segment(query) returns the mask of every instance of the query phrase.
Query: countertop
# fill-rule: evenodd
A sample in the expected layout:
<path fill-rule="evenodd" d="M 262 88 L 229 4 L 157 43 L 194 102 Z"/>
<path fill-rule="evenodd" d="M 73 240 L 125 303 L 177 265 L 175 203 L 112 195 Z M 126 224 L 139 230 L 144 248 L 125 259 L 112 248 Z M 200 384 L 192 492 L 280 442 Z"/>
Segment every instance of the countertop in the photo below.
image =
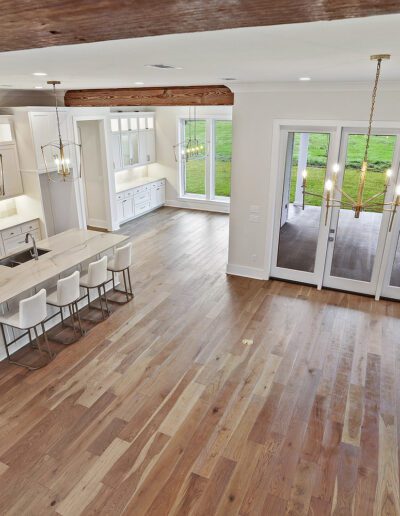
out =
<path fill-rule="evenodd" d="M 30 217 L 18 215 L 16 214 L 17 215 L 12 215 L 7 217 L 1 218 L 0 219 L 0 231 L 10 228 L 14 227 L 14 226 L 30 222 L 37 219 L 37 217 Z"/>
<path fill-rule="evenodd" d="M 0 304 L 46 281 L 56 277 L 61 273 L 81 263 L 94 257 L 99 253 L 103 252 L 127 240 L 128 236 L 110 233 L 78 229 L 72 229 L 37 242 L 37 247 L 43 249 L 50 249 L 48 253 L 41 255 L 38 260 L 31 260 L 16 267 L 12 268 L 0 265 Z M 19 251 L 31 247 L 31 244 L 19 247 L 18 251 L 13 251 L 10 255 L 14 254 Z"/>
<path fill-rule="evenodd" d="M 116 185 L 116 193 L 119 193 L 136 187 L 151 183 L 165 179 L 166 178 L 154 178 L 147 176 L 148 177 L 144 177 L 135 179 L 117 184 Z"/>

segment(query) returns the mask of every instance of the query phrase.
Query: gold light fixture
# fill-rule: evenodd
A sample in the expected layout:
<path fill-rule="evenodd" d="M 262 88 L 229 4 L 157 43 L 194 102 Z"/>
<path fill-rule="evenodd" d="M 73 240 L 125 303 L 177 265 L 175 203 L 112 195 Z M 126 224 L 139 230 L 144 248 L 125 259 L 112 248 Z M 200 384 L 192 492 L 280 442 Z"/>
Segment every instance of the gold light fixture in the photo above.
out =
<path fill-rule="evenodd" d="M 305 195 L 323 198 L 326 207 L 325 218 L 325 225 L 327 224 L 329 208 L 336 208 L 353 209 L 355 218 L 359 218 L 361 212 L 368 208 L 382 208 L 383 211 L 390 211 L 391 215 L 389 227 L 390 232 L 397 209 L 400 205 L 400 184 L 396 186 L 394 200 L 391 202 L 385 202 L 385 198 L 392 174 L 392 170 L 388 169 L 386 172 L 385 184 L 383 190 L 364 200 L 364 192 L 368 163 L 368 154 L 376 99 L 377 91 L 380 76 L 382 60 L 390 60 L 390 54 L 381 54 L 377 55 L 372 55 L 369 59 L 377 61 L 376 73 L 372 96 L 366 143 L 363 160 L 360 173 L 356 199 L 354 198 L 339 187 L 337 183 L 337 177 L 340 169 L 338 164 L 334 165 L 332 171 L 332 177 L 326 180 L 323 195 L 307 191 L 307 170 L 302 171 L 302 177 L 303 211 L 305 206 Z M 335 198 L 335 193 L 339 193 L 341 198 Z"/>
<path fill-rule="evenodd" d="M 58 102 L 56 92 L 56 85 L 62 84 L 59 81 L 47 81 L 47 84 L 53 85 L 53 90 L 55 101 L 55 107 L 57 126 L 57 141 L 53 141 L 41 146 L 42 154 L 47 174 L 50 181 L 55 181 L 51 175 L 51 172 L 56 172 L 61 181 L 72 181 L 77 178 L 73 174 L 73 169 L 70 158 L 68 155 L 68 148 L 74 148 L 79 149 L 79 173 L 77 177 L 81 178 L 81 151 L 82 147 L 81 144 L 62 139 L 58 106 Z M 51 155 L 52 166 L 49 165 L 48 160 L 49 156 L 46 158 L 47 153 Z"/>
<path fill-rule="evenodd" d="M 189 106 L 189 113 L 188 126 L 189 128 L 188 135 L 185 134 L 185 140 L 174 145 L 175 161 L 185 161 L 187 162 L 191 160 L 200 159 L 204 158 L 207 154 L 207 142 L 204 144 L 199 141 L 198 136 L 197 126 L 196 107 L 193 108 L 193 118 L 191 118 L 191 109 Z"/>

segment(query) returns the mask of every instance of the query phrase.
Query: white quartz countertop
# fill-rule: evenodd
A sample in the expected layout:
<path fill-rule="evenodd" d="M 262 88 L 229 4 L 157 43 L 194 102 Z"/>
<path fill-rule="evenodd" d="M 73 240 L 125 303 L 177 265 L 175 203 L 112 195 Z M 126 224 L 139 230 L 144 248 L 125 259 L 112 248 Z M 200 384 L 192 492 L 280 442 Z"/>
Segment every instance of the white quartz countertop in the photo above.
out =
<path fill-rule="evenodd" d="M 158 181 L 165 179 L 166 178 L 155 178 L 147 176 L 148 177 L 136 178 L 138 179 L 133 179 L 129 181 L 118 183 L 116 185 L 116 193 L 119 193 L 133 188 Z"/>
<path fill-rule="evenodd" d="M 127 240 L 128 236 L 110 233 L 78 229 L 72 229 L 37 242 L 37 247 L 41 249 L 50 249 L 48 253 L 41 255 L 37 261 L 33 259 L 14 268 L 0 265 L 0 304 L 50 279 L 55 277 L 67 270 Z M 31 241 L 29 246 L 20 246 L 19 250 L 31 247 Z"/>
<path fill-rule="evenodd" d="M 5 218 L 0 218 L 0 231 L 13 227 L 17 225 L 23 224 L 37 219 L 37 217 L 30 217 L 18 215 L 11 215 L 13 216 L 3 217 Z"/>

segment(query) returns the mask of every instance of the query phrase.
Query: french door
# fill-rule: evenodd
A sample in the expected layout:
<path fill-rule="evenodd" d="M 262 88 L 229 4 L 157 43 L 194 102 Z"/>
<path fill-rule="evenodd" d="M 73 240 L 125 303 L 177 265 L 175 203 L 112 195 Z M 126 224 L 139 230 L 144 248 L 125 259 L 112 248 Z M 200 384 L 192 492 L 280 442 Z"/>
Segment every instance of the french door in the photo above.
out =
<path fill-rule="evenodd" d="M 392 130 L 375 130 L 371 137 L 369 155 L 369 165 L 364 193 L 364 200 L 376 196 L 361 214 L 359 218 L 355 218 L 351 206 L 333 207 L 326 213 L 325 203 L 321 198 L 325 180 L 330 177 L 333 164 L 339 163 L 337 185 L 354 199 L 357 193 L 358 181 L 365 145 L 366 131 L 360 127 L 352 128 L 338 127 L 310 132 L 299 129 L 281 131 L 281 186 L 277 197 L 281 199 L 280 209 L 276 212 L 271 276 L 333 288 L 377 296 L 381 295 L 400 298 L 400 226 L 397 215 L 393 229 L 389 231 L 390 213 L 379 206 L 380 201 L 390 202 L 394 197 L 394 188 L 398 181 L 400 146 L 399 132 Z M 386 171 L 389 167 L 393 172 L 385 197 L 378 195 L 385 189 Z M 307 169 L 306 195 L 303 202 L 301 187 L 303 169 Z M 336 192 L 333 197 L 340 200 L 340 193 Z"/>

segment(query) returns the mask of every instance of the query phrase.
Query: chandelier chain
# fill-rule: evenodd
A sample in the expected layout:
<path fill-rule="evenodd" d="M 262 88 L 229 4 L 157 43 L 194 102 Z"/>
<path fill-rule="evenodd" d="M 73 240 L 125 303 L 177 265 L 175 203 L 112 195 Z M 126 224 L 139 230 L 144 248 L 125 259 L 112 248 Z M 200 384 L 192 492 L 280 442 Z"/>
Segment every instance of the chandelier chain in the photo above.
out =
<path fill-rule="evenodd" d="M 368 160 L 368 155 L 370 139 L 372 128 L 373 118 L 376 100 L 378 84 L 380 76 L 381 66 L 382 59 L 377 59 L 377 66 L 374 86 L 372 94 L 372 98 L 370 114 L 369 121 L 365 151 L 363 161 L 366 163 Z"/>

